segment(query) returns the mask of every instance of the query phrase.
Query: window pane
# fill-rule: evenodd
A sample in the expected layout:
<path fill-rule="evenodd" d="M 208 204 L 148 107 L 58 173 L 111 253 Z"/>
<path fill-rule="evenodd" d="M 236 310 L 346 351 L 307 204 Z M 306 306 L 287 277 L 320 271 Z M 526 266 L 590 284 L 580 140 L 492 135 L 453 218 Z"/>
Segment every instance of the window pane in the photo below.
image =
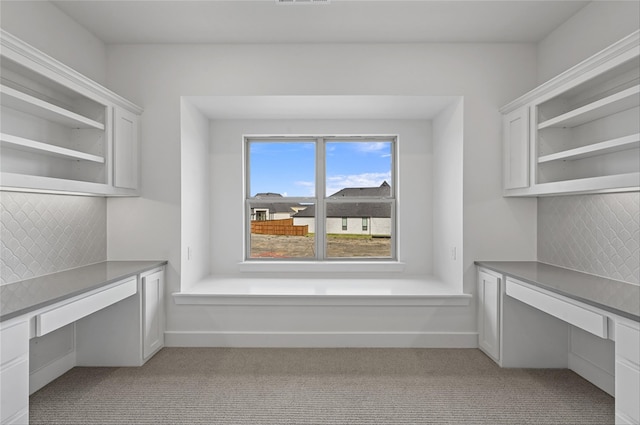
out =
<path fill-rule="evenodd" d="M 248 143 L 249 159 L 248 167 L 249 197 L 269 196 L 271 195 L 285 197 L 315 197 L 315 142 L 272 142 L 252 141 Z"/>
<path fill-rule="evenodd" d="M 326 143 L 326 197 L 358 196 L 391 196 L 390 186 L 392 182 L 392 159 L 393 143 L 389 141 L 332 141 Z"/>
<path fill-rule="evenodd" d="M 264 203 L 251 201 L 250 206 L 250 226 L 251 230 L 249 258 L 258 258 L 290 259 L 294 258 L 311 259 L 315 258 L 315 205 L 311 204 L 285 203 Z"/>
<path fill-rule="evenodd" d="M 391 212 L 392 208 L 392 202 L 361 202 L 335 203 L 327 202 L 326 234 L 327 258 L 357 257 L 384 258 L 392 258 L 391 242 L 392 232 Z"/>

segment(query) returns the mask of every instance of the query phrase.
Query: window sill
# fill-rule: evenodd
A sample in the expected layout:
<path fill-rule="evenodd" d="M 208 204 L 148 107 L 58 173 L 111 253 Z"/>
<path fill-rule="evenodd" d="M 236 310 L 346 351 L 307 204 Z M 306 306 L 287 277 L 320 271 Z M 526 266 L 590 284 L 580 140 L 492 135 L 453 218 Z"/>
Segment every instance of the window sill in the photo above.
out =
<path fill-rule="evenodd" d="M 238 264 L 239 272 L 289 272 L 302 273 L 309 272 L 313 273 L 324 272 L 330 273 L 335 272 L 378 273 L 382 272 L 389 273 L 399 273 L 404 271 L 405 263 L 396 261 L 326 261 L 322 262 L 318 261 L 245 261 Z"/>
<path fill-rule="evenodd" d="M 173 293 L 174 303 L 185 305 L 251 305 L 274 306 L 468 306 L 473 295 L 456 292 L 441 282 L 429 276 L 393 278 L 269 278 L 209 276 L 185 291 Z"/>

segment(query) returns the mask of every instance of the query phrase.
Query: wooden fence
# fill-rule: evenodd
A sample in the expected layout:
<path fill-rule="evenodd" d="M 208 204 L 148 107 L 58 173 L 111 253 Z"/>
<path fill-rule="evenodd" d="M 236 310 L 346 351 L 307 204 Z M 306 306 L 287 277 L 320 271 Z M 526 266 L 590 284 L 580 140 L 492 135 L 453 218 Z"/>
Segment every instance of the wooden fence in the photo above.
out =
<path fill-rule="evenodd" d="M 270 220 L 263 220 L 251 221 L 251 233 L 254 234 L 278 235 L 299 236 L 306 236 L 308 233 L 308 225 L 293 225 L 293 218 L 288 219 Z"/>

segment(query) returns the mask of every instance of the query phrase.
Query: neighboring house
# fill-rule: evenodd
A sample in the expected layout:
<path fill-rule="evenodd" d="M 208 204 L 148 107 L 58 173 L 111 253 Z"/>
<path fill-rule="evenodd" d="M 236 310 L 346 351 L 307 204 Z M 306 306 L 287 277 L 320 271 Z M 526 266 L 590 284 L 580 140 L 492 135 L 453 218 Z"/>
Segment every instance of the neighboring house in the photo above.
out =
<path fill-rule="evenodd" d="M 327 215 L 326 234 L 355 234 L 387 236 L 391 235 L 391 204 L 385 203 L 361 202 L 328 204 Z M 363 197 L 382 197 L 389 196 L 391 188 L 386 181 L 377 187 L 344 188 L 328 198 L 348 197 L 352 198 Z M 309 232 L 315 233 L 315 204 L 293 215 L 295 225 L 308 225 Z"/>
<path fill-rule="evenodd" d="M 299 204 L 295 203 L 287 203 L 269 202 L 269 199 L 278 198 L 282 198 L 282 194 L 268 192 L 266 193 L 259 193 L 254 197 L 257 199 L 264 199 L 264 202 L 254 203 L 252 204 L 251 213 L 251 221 L 278 220 L 291 218 L 301 208 Z"/>

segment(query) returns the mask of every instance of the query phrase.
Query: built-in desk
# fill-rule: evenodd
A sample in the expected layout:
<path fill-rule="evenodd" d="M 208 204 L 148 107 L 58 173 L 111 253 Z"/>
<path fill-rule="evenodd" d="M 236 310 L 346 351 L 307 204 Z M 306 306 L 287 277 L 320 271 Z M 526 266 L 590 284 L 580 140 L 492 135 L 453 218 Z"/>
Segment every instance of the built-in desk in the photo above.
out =
<path fill-rule="evenodd" d="M 140 366 L 164 345 L 164 267 L 167 261 L 109 261 L 0 286 L 0 423 L 5 424 L 28 424 L 28 400 L 29 394 L 74 366 Z M 59 362 L 55 373 L 38 374 L 47 380 L 31 377 L 29 365 L 30 340 L 43 338 L 65 327 L 71 330 L 75 345 L 72 352 Z"/>
<path fill-rule="evenodd" d="M 616 424 L 640 424 L 640 286 L 595 276 L 537 262 L 492 262 L 478 261 L 478 315 L 479 347 L 503 367 L 568 367 L 616 397 Z"/>

